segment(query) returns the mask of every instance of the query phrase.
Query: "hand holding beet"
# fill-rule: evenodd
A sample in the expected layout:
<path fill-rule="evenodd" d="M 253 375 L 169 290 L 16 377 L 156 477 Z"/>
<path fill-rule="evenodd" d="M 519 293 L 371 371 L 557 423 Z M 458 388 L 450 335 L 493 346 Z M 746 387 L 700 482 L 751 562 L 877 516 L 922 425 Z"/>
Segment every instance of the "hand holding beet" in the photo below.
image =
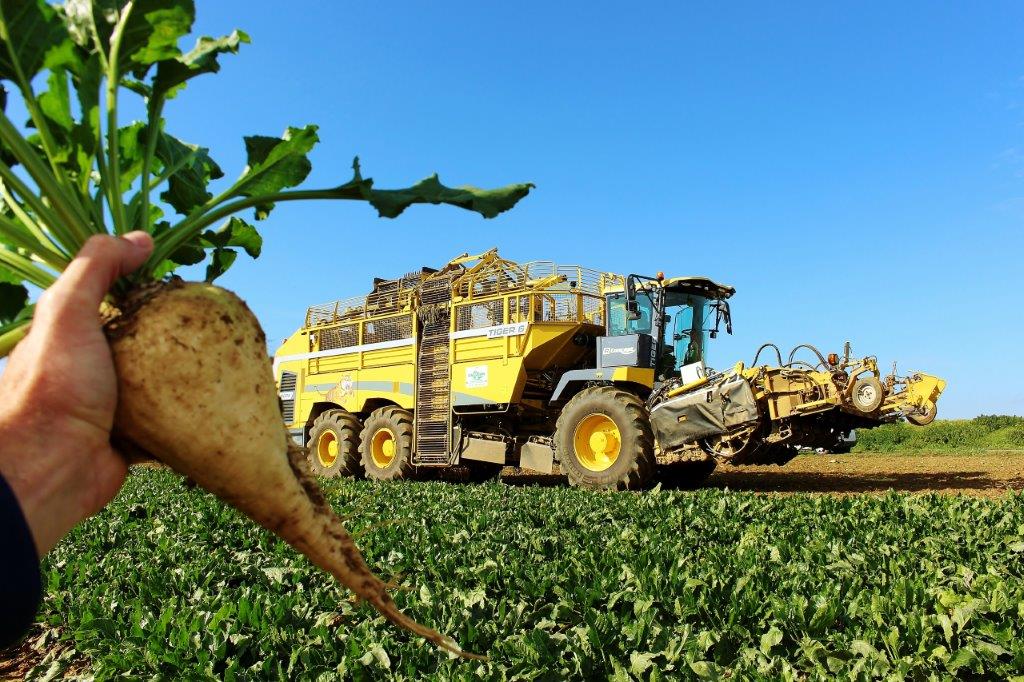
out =
<path fill-rule="evenodd" d="M 39 556 L 46 554 L 77 523 L 100 510 L 115 496 L 126 475 L 127 461 L 111 448 L 110 437 L 117 400 L 117 381 L 110 349 L 100 324 L 99 306 L 113 280 L 138 268 L 152 250 L 152 239 L 144 233 L 133 232 L 120 239 L 99 236 L 91 239 L 61 277 L 41 298 L 30 333 L 16 348 L 0 380 L 0 394 L 5 397 L 0 407 L 0 471 L 18 498 L 31 529 Z"/>

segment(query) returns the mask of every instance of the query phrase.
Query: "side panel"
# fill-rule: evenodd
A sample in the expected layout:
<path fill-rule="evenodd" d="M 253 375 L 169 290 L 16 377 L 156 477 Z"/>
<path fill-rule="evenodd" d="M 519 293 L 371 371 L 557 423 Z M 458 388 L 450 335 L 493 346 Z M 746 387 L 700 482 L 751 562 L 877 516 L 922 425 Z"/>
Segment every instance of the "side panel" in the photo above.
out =
<path fill-rule="evenodd" d="M 556 386 L 550 399 L 551 403 L 558 400 L 569 385 L 578 382 L 603 381 L 620 384 L 634 384 L 649 388 L 653 387 L 654 375 L 654 370 L 645 368 L 626 367 L 587 369 L 571 370 L 564 373 Z"/>
<path fill-rule="evenodd" d="M 521 396 L 526 380 L 526 373 L 521 358 L 507 358 L 509 359 L 477 360 L 453 364 L 451 377 L 452 403 L 455 408 L 472 406 L 501 404 L 515 402 Z"/>
<path fill-rule="evenodd" d="M 533 327 L 524 322 L 504 325 L 495 325 L 453 332 L 451 346 L 451 403 L 454 408 L 462 408 L 510 403 L 518 400 L 525 385 L 526 375 L 523 365 L 522 350 L 525 339 Z"/>
<path fill-rule="evenodd" d="M 516 355 L 517 347 L 510 348 L 510 338 L 489 338 L 485 336 L 476 336 L 465 338 L 458 338 L 453 341 L 453 351 L 452 358 L 453 364 L 503 358 L 511 352 Z"/>
<path fill-rule="evenodd" d="M 321 351 L 309 349 L 310 344 L 305 333 L 300 332 L 293 336 L 302 339 L 290 340 L 278 351 L 274 362 L 276 377 L 279 383 L 283 372 L 296 374 L 294 396 L 293 417 L 288 428 L 300 428 L 306 424 L 312 410 L 317 403 L 330 402 L 354 413 L 366 411 L 370 401 L 387 400 L 407 409 L 414 408 L 414 379 L 416 347 L 414 338 Z"/>

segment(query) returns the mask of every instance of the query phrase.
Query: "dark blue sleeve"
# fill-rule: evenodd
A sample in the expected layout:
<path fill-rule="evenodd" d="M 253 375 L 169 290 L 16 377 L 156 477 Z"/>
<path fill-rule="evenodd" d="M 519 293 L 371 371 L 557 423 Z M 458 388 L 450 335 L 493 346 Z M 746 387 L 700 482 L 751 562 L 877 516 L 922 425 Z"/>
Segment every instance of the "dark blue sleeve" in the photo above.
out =
<path fill-rule="evenodd" d="M 6 481 L 0 475 L 0 650 L 18 641 L 28 630 L 35 618 L 41 596 L 41 576 L 37 551 L 31 533 L 18 502 Z"/>

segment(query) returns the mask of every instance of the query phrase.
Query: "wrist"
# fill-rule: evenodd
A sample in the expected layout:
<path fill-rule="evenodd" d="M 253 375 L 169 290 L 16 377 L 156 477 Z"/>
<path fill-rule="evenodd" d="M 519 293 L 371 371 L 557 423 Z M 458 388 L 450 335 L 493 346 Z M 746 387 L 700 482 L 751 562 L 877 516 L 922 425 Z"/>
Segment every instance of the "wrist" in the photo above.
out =
<path fill-rule="evenodd" d="M 46 554 L 76 523 L 90 514 L 96 501 L 83 498 L 89 490 L 88 479 L 90 473 L 80 463 L 93 461 L 95 453 L 74 445 L 74 439 L 65 434 L 41 428 L 38 419 L 19 414 L 19 410 L 8 410 L 0 416 L 0 471 L 17 500 L 30 529 L 40 558 Z"/>

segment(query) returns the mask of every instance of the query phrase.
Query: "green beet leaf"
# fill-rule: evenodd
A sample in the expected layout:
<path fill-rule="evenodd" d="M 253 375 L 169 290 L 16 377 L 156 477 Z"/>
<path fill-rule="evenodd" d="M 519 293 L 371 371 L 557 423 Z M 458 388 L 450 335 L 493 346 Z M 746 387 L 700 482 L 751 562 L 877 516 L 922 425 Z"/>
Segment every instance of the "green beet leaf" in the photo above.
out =
<path fill-rule="evenodd" d="M 90 236 L 144 229 L 154 235 L 155 253 L 139 272 L 114 283 L 115 295 L 143 281 L 164 277 L 179 266 L 207 263 L 207 280 L 218 278 L 233 264 L 241 250 L 254 259 L 262 250 L 262 238 L 253 226 L 236 215 L 249 209 L 262 221 L 281 201 L 352 200 L 369 202 L 382 217 L 394 218 L 414 203 L 449 204 L 492 218 L 512 207 L 530 191 L 532 184 L 517 184 L 498 189 L 444 186 L 435 174 L 407 189 L 379 189 L 361 175 L 357 159 L 350 181 L 324 189 L 301 189 L 313 166 L 309 156 L 318 140 L 318 126 L 290 127 L 279 137 L 251 135 L 244 138 L 248 163 L 236 181 L 223 190 L 214 184 L 225 175 L 206 147 L 173 136 L 162 114 L 167 100 L 179 95 L 193 77 L 220 72 L 220 56 L 235 54 L 250 37 L 239 29 L 219 38 L 200 37 L 186 53 L 179 47 L 189 34 L 195 19 L 194 0 L 69 0 L 57 6 L 42 0 L 0 0 L 0 265 L 6 274 L 3 306 L 7 326 L 0 330 L 0 357 L 17 342 L 8 325 L 26 326 L 31 314 L 22 295 L 22 283 L 47 288 Z M 119 104 L 124 97 L 143 98 L 145 120 L 119 124 Z M 7 96 L 20 96 L 30 119 L 21 127 L 7 116 Z M 175 221 L 164 220 L 171 210 L 179 216 Z"/>

